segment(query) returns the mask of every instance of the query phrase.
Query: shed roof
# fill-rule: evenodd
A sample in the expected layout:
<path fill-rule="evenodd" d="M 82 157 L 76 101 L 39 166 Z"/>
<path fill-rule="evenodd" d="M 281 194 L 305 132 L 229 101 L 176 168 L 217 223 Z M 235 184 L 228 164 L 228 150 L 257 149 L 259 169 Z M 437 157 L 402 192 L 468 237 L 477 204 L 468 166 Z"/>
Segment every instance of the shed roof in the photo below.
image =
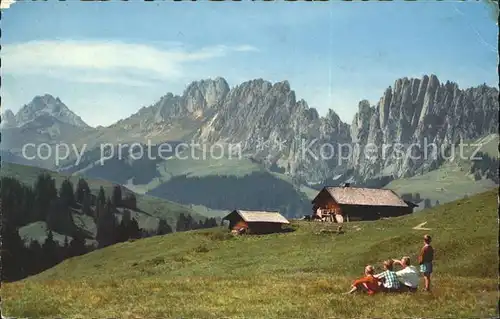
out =
<path fill-rule="evenodd" d="M 404 200 L 406 204 L 410 207 L 415 208 L 415 207 L 419 207 L 419 206 L 418 204 L 411 201 Z"/>
<path fill-rule="evenodd" d="M 330 195 L 338 204 L 349 205 L 374 206 L 384 206 L 405 207 L 410 206 L 394 192 L 389 189 L 359 188 L 357 187 L 326 187 L 322 190 L 326 190 Z"/>
<path fill-rule="evenodd" d="M 283 216 L 278 212 L 258 211 L 234 210 L 229 214 L 222 219 L 226 219 L 234 213 L 238 214 L 246 222 L 265 222 L 272 223 L 289 224 L 290 222 Z"/>

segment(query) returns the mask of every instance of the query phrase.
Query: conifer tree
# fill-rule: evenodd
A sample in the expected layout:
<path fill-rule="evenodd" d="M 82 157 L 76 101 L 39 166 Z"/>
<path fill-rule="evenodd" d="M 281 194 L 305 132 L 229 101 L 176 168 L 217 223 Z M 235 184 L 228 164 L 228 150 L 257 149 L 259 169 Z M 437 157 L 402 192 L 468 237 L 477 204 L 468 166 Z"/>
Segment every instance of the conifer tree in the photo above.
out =
<path fill-rule="evenodd" d="M 172 229 L 165 219 L 160 219 L 159 222 L 156 233 L 156 235 L 163 235 L 167 234 L 172 233 Z"/>
<path fill-rule="evenodd" d="M 128 225 L 131 221 L 132 219 L 130 210 L 126 209 L 124 209 L 123 212 L 122 217 L 122 221 L 124 221 L 125 225 Z"/>
<path fill-rule="evenodd" d="M 70 248 L 69 247 L 69 240 L 67 236 L 65 236 L 63 247 L 66 249 Z"/>
<path fill-rule="evenodd" d="M 196 222 L 192 217 L 190 214 L 188 214 L 185 220 L 185 229 L 188 230 L 192 230 L 196 228 Z"/>
<path fill-rule="evenodd" d="M 98 206 L 100 204 L 104 205 L 106 202 L 106 198 L 104 188 L 101 186 L 98 194 L 96 206 Z"/>
<path fill-rule="evenodd" d="M 22 210 L 22 206 L 23 198 L 19 195 L 23 195 L 22 187 L 21 183 L 14 178 L 6 177 L 2 177 L 1 180 L 2 184 L 0 189 L 1 193 L 2 205 L 2 219 L 12 227 L 14 228 L 23 225 L 24 221 Z"/>
<path fill-rule="evenodd" d="M 63 204 L 67 207 L 74 207 L 75 205 L 75 200 L 74 196 L 73 185 L 69 179 L 65 179 L 61 184 L 61 186 L 59 192 L 59 196 L 62 201 Z"/>
<path fill-rule="evenodd" d="M 137 208 L 137 200 L 135 194 L 131 193 L 128 193 L 125 197 L 124 201 L 127 203 L 127 207 L 131 209 L 136 210 Z"/>
<path fill-rule="evenodd" d="M 118 224 L 116 220 L 114 207 L 112 204 L 110 199 L 108 197 L 106 204 L 103 208 L 99 210 L 99 215 L 97 219 L 97 234 L 96 238 L 99 244 L 98 247 L 100 248 L 108 246 L 116 243 L 117 237 L 117 228 Z"/>
<path fill-rule="evenodd" d="M 47 269 L 57 264 L 60 260 L 58 254 L 58 245 L 54 240 L 52 231 L 47 232 L 47 236 L 43 245 L 42 244 L 42 248 L 44 259 L 44 268 Z"/>
<path fill-rule="evenodd" d="M 65 204 L 62 199 L 57 198 L 52 201 L 50 209 L 46 219 L 47 227 L 51 230 L 55 231 L 62 234 L 69 234 L 73 232 L 76 228 L 71 211 Z"/>
<path fill-rule="evenodd" d="M 37 178 L 34 185 L 35 205 L 37 209 L 37 220 L 45 220 L 48 214 L 52 200 L 57 199 L 57 191 L 54 179 L 47 173 L 41 173 Z"/>
<path fill-rule="evenodd" d="M 415 197 L 414 199 L 416 203 L 419 203 L 421 201 L 421 197 L 420 193 L 416 192 L 418 193 L 415 193 Z"/>
<path fill-rule="evenodd" d="M 424 201 L 424 208 L 430 208 L 432 207 L 431 202 L 429 198 L 426 198 Z"/>
<path fill-rule="evenodd" d="M 137 220 L 134 218 L 133 217 L 128 226 L 128 238 L 131 239 L 136 239 L 141 238 L 141 230 L 139 227 Z"/>
<path fill-rule="evenodd" d="M 112 197 L 112 204 L 116 207 L 120 207 L 122 204 L 122 195 L 121 188 L 119 185 L 115 185 L 113 188 Z"/>
<path fill-rule="evenodd" d="M 127 224 L 123 218 L 122 219 L 119 224 L 116 231 L 117 235 L 117 242 L 124 242 L 128 240 L 129 239 L 128 228 L 128 222 Z"/>
<path fill-rule="evenodd" d="M 65 236 L 64 240 L 63 245 L 59 250 L 60 250 L 60 260 L 65 260 L 65 259 L 70 257 L 69 254 L 69 241 L 68 236 Z"/>
<path fill-rule="evenodd" d="M 91 207 L 91 193 L 89 192 L 84 192 L 83 194 L 83 198 L 81 203 L 82 205 L 82 213 L 88 216 L 92 216 L 93 214 Z"/>
<path fill-rule="evenodd" d="M 24 249 L 25 251 L 24 243 L 19 234 L 17 228 L 11 225 L 3 218 L 1 231 L 2 239 L 2 246 L 1 255 L 2 267 L 1 276 L 2 282 L 7 281 L 12 281 L 20 279 L 25 276 L 25 270 L 23 265 Z"/>
<path fill-rule="evenodd" d="M 83 204 L 86 194 L 90 194 L 91 192 L 89 187 L 88 184 L 85 179 L 81 178 L 79 178 L 76 189 L 75 194 L 75 198 L 76 202 L 81 203 Z"/>
<path fill-rule="evenodd" d="M 69 245 L 69 249 L 68 253 L 69 257 L 73 257 L 82 255 L 86 253 L 87 251 L 85 244 L 85 240 L 83 236 L 82 236 L 80 232 L 75 232 L 71 241 Z"/>
<path fill-rule="evenodd" d="M 37 218 L 35 208 L 35 196 L 32 187 L 25 185 L 23 185 L 22 200 L 22 216 L 24 223 L 28 223 L 37 221 Z"/>
<path fill-rule="evenodd" d="M 186 229 L 185 227 L 186 223 L 186 219 L 184 215 L 184 213 L 180 213 L 180 214 L 177 220 L 176 225 L 176 231 L 178 232 L 185 231 Z"/>
<path fill-rule="evenodd" d="M 42 271 L 44 263 L 43 258 L 43 254 L 42 247 L 38 241 L 36 240 L 31 240 L 28 248 L 29 258 L 28 271 L 28 275 L 33 275 L 38 273 Z"/>

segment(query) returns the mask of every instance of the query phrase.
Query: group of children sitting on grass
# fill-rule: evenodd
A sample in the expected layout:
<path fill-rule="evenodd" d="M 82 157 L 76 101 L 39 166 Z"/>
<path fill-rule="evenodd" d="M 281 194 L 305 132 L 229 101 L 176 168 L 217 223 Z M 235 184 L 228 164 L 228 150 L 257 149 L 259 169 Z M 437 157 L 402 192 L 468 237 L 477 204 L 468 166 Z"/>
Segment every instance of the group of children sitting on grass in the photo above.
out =
<path fill-rule="evenodd" d="M 424 246 L 421 250 L 418 259 L 420 269 L 412 265 L 409 257 L 405 256 L 400 260 L 390 259 L 383 262 L 384 271 L 378 274 L 374 274 L 374 267 L 370 265 L 365 266 L 365 276 L 353 282 L 351 290 L 347 294 L 358 292 L 365 292 L 372 295 L 378 292 L 416 292 L 418 287 L 420 278 L 420 273 L 422 273 L 425 281 L 425 291 L 430 291 L 430 279 L 432 271 L 432 264 L 434 256 L 434 249 L 430 244 L 432 238 L 428 235 L 424 235 Z M 398 271 L 393 271 L 394 264 L 398 264 L 403 268 Z"/>

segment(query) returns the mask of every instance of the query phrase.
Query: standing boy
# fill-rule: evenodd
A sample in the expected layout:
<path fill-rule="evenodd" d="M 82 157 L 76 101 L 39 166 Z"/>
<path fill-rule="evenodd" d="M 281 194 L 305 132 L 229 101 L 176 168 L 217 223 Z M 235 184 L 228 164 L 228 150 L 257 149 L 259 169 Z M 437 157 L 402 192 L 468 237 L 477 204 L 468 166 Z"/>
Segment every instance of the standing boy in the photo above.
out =
<path fill-rule="evenodd" d="M 424 245 L 420 252 L 419 257 L 420 270 L 423 274 L 425 283 L 425 291 L 430 291 L 430 286 L 433 262 L 434 254 L 434 248 L 430 245 L 431 241 L 431 237 L 428 235 L 424 235 Z"/>

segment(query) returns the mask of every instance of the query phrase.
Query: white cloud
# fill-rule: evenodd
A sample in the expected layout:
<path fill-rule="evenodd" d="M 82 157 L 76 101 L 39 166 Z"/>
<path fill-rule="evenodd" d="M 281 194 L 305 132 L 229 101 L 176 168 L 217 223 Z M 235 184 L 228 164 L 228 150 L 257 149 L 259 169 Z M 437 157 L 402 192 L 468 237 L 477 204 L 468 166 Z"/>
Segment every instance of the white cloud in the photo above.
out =
<path fill-rule="evenodd" d="M 65 40 L 63 41 L 37 41 L 15 44 L 5 45 L 2 54 L 3 72 L 15 75 L 26 75 L 39 74 L 72 81 L 89 83 L 109 83 L 131 85 L 144 85 L 153 80 L 178 79 L 184 75 L 185 64 L 223 57 L 236 52 L 242 52 L 259 51 L 250 45 L 229 46 L 221 45 L 206 47 L 195 50 L 189 50 L 178 44 L 165 49 L 153 46 L 112 41 L 81 41 Z"/>
<path fill-rule="evenodd" d="M 257 52 L 260 51 L 256 48 L 252 46 L 248 45 L 242 45 L 234 48 L 235 51 L 242 52 Z"/>
<path fill-rule="evenodd" d="M 15 0 L 0 0 L 0 9 L 7 9 L 17 1 Z"/>
<path fill-rule="evenodd" d="M 94 76 L 82 75 L 77 78 L 77 81 L 82 83 L 101 84 L 116 84 L 130 86 L 147 86 L 152 84 L 151 82 L 134 79 L 130 77 L 112 76 Z M 71 81 L 75 79 L 68 75 L 60 75 L 59 78 L 64 79 Z"/>

